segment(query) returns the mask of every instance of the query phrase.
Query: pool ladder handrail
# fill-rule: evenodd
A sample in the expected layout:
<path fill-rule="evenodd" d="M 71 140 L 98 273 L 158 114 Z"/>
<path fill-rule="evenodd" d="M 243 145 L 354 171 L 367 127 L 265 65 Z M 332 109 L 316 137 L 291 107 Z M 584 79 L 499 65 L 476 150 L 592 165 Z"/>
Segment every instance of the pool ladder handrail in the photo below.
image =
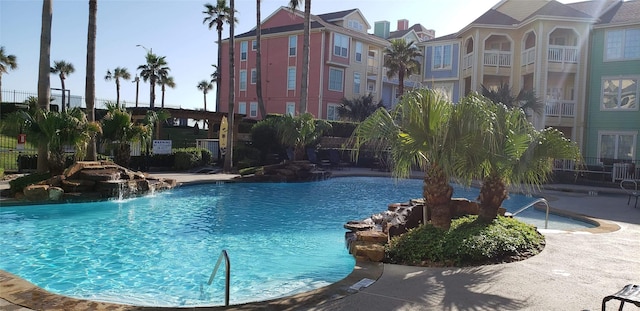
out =
<path fill-rule="evenodd" d="M 229 300 L 230 278 L 230 261 L 226 250 L 222 250 L 221 254 L 219 256 L 215 266 L 210 277 L 208 281 L 208 285 L 211 285 L 223 258 L 224 258 L 225 262 L 225 306 L 229 306 Z"/>
<path fill-rule="evenodd" d="M 539 198 L 525 206 L 513 213 L 512 212 L 512 216 L 515 216 L 520 213 L 532 206 L 533 206 L 538 203 L 544 203 L 546 206 L 545 227 L 543 228 L 547 229 L 548 227 L 549 212 L 549 208 L 550 208 L 547 200 L 543 198 Z"/>

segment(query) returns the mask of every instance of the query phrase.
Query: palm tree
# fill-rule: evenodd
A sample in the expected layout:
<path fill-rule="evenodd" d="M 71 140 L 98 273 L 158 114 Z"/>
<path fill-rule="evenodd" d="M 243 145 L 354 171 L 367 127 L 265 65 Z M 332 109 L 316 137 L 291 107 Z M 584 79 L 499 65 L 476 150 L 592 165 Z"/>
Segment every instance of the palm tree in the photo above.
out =
<path fill-rule="evenodd" d="M 112 73 L 109 69 L 107 72 L 104 78 L 107 81 L 115 80 L 117 96 L 116 99 L 116 105 L 120 106 L 120 79 L 127 80 L 131 79 L 131 76 L 126 67 L 116 67 Z"/>
<path fill-rule="evenodd" d="M 102 136 L 103 142 L 113 150 L 114 158 L 114 162 L 123 166 L 128 167 L 130 160 L 130 143 L 139 139 L 148 131 L 143 125 L 135 124 L 132 120 L 131 114 L 118 104 L 106 103 L 107 113 L 101 121 L 102 129 Z"/>
<path fill-rule="evenodd" d="M 217 42 L 218 44 L 217 65 L 214 65 L 215 69 L 216 88 L 216 106 L 214 110 L 218 112 L 218 106 L 220 102 L 221 68 L 222 50 L 219 48 L 222 40 L 222 32 L 224 23 L 230 24 L 231 19 L 236 23 L 237 19 L 231 17 L 231 10 L 227 5 L 225 0 L 217 0 L 215 7 L 209 3 L 205 4 L 205 11 L 201 12 L 208 16 L 203 19 L 203 24 L 208 22 L 208 28 L 211 29 L 215 26 L 217 31 L 218 38 Z M 212 74 L 212 80 L 214 77 Z"/>
<path fill-rule="evenodd" d="M 40 40 L 39 63 L 38 86 L 38 105 L 42 110 L 49 111 L 50 107 L 50 52 L 51 34 L 52 12 L 52 0 L 43 0 L 43 4 L 41 22 L 41 33 Z M 37 172 L 46 172 L 48 169 L 48 149 L 46 145 L 42 144 L 38 144 Z"/>
<path fill-rule="evenodd" d="M 327 132 L 332 126 L 328 121 L 320 119 L 314 119 L 313 115 L 309 113 L 305 113 L 297 116 L 293 116 L 286 114 L 278 118 L 280 118 L 276 125 L 278 136 L 282 145 L 284 146 L 293 148 L 294 152 L 294 160 L 299 160 L 303 158 L 305 153 L 305 148 L 316 145 L 325 132 Z"/>
<path fill-rule="evenodd" d="M 453 191 L 449 181 L 454 171 L 451 154 L 455 151 L 453 147 L 454 139 L 449 132 L 449 127 L 454 105 L 438 92 L 426 89 L 420 89 L 406 94 L 390 112 L 383 108 L 378 109 L 358 126 L 352 135 L 351 142 L 357 150 L 352 156 L 357 158 L 359 148 L 366 146 L 373 149 L 375 153 L 389 158 L 392 168 L 392 174 L 397 177 L 402 178 L 408 177 L 413 167 L 418 167 L 425 172 L 423 188 L 423 195 L 427 207 L 431 209 L 431 220 L 434 227 L 448 229 L 451 222 L 451 212 L 449 206 Z"/>
<path fill-rule="evenodd" d="M 138 70 L 140 70 L 140 76 L 145 82 L 149 81 L 150 85 L 150 108 L 154 109 L 155 105 L 155 86 L 158 80 L 160 80 L 163 75 L 168 75 L 169 68 L 164 56 L 161 57 L 148 51 L 146 55 L 146 64 L 138 66 Z"/>
<path fill-rule="evenodd" d="M 175 88 L 176 85 L 174 81 L 173 77 L 167 75 L 168 72 L 163 72 L 163 75 L 162 73 L 158 82 L 161 86 L 161 93 L 162 91 L 161 100 L 161 107 L 164 108 L 165 98 L 165 93 L 166 87 Z"/>
<path fill-rule="evenodd" d="M 404 93 L 404 84 L 405 76 L 410 76 L 411 74 L 418 73 L 420 69 L 420 64 L 417 59 L 419 57 L 423 55 L 415 45 L 413 41 L 407 42 L 401 39 L 391 40 L 391 45 L 385 49 L 384 65 L 387 69 L 387 77 L 390 79 L 397 75 L 399 83 L 399 97 Z"/>
<path fill-rule="evenodd" d="M 256 0 L 256 63 L 256 94 L 261 118 L 266 118 L 266 110 L 263 97 L 262 90 L 262 81 L 261 58 L 261 0 Z"/>
<path fill-rule="evenodd" d="M 311 0 L 290 0 L 289 6 L 292 10 L 296 10 L 303 1 L 305 6 L 304 11 L 303 41 L 303 60 L 301 82 L 301 89 L 299 109 L 300 113 L 307 113 L 308 82 L 309 60 L 310 22 Z"/>
<path fill-rule="evenodd" d="M 495 103 L 501 103 L 510 108 L 519 108 L 526 112 L 527 109 L 530 109 L 540 116 L 544 113 L 545 105 L 540 99 L 536 97 L 535 91 L 526 91 L 522 88 L 516 97 L 512 96 L 512 91 L 508 83 L 503 83 L 501 82 L 497 89 L 490 89 L 481 84 L 482 90 L 482 95 L 488 98 Z"/>
<path fill-rule="evenodd" d="M 61 111 L 65 111 L 67 107 L 65 85 L 65 80 L 67 76 L 76 71 L 72 63 L 68 63 L 65 61 L 62 60 L 58 61 L 54 61 L 54 65 L 50 69 L 51 74 L 58 74 L 61 82 L 62 95 L 61 100 L 62 98 Z"/>
<path fill-rule="evenodd" d="M 88 116 L 88 120 L 91 122 L 95 122 L 95 70 L 96 48 L 97 24 L 96 15 L 97 17 L 97 0 L 89 0 L 89 13 L 87 39 L 87 52 L 85 88 L 85 98 Z M 86 159 L 92 161 L 97 161 L 97 150 L 95 137 L 92 137 L 90 141 Z"/>
<path fill-rule="evenodd" d="M 199 82 L 197 86 L 198 90 L 202 91 L 204 96 L 203 98 L 204 100 L 204 110 L 207 111 L 207 107 L 206 96 L 209 90 L 213 89 L 213 84 L 210 82 L 206 80 L 203 80 Z"/>
<path fill-rule="evenodd" d="M 14 70 L 18 68 L 16 57 L 15 55 L 9 55 L 5 54 L 5 50 L 4 46 L 0 46 L 0 104 L 2 101 L 2 76 L 4 73 L 8 73 L 9 70 Z"/>
<path fill-rule="evenodd" d="M 385 107 L 380 100 L 377 104 L 374 104 L 372 94 L 368 94 L 360 97 L 349 100 L 345 98 L 342 99 L 341 104 L 337 109 L 339 114 L 341 118 L 347 119 L 351 121 L 358 122 L 364 121 L 367 117 L 375 112 L 378 108 Z"/>
<path fill-rule="evenodd" d="M 224 172 L 230 172 L 233 167 L 234 136 L 235 121 L 234 119 L 235 83 L 235 74 L 234 51 L 234 40 L 235 22 L 236 20 L 234 16 L 235 12 L 235 0 L 230 0 L 229 15 L 229 20 L 234 21 L 230 23 L 229 32 L 229 58 L 230 62 L 229 65 L 229 87 L 228 118 L 227 150 L 229 150 L 225 156 L 224 163 Z"/>

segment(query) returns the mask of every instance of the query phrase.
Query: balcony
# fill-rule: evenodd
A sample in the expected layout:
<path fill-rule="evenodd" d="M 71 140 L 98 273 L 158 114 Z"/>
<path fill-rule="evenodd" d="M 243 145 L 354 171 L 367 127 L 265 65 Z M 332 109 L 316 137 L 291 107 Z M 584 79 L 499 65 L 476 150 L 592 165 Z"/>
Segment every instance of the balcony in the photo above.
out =
<path fill-rule="evenodd" d="M 521 56 L 522 66 L 525 66 L 530 65 L 535 63 L 536 59 L 535 51 L 535 47 L 531 47 L 533 48 L 526 49 L 526 50 L 522 52 Z"/>
<path fill-rule="evenodd" d="M 469 69 L 473 67 L 473 53 L 468 53 L 470 54 L 466 54 L 463 58 L 463 70 Z"/>
<path fill-rule="evenodd" d="M 575 108 L 576 102 L 574 101 L 552 100 L 548 100 L 545 107 L 545 112 L 546 116 L 565 117 L 575 117 Z"/>
<path fill-rule="evenodd" d="M 484 53 L 484 65 L 486 66 L 507 67 L 511 67 L 511 57 L 512 53 L 510 51 L 490 50 L 486 50 Z"/>
<path fill-rule="evenodd" d="M 574 64 L 578 62 L 578 49 L 573 46 L 568 46 L 550 45 L 548 49 L 548 61 L 556 63 L 572 63 Z"/>

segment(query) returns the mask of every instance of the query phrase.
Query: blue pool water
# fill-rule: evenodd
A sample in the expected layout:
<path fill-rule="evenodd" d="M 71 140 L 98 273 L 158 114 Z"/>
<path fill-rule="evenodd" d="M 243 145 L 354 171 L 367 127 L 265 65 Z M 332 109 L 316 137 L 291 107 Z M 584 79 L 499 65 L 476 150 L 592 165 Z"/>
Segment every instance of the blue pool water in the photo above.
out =
<path fill-rule="evenodd" d="M 118 201 L 0 208 L 0 269 L 13 273 L 51 292 L 72 297 L 140 305 L 163 306 L 189 306 L 222 305 L 224 297 L 224 269 L 220 270 L 212 286 L 206 284 L 218 257 L 223 249 L 227 249 L 231 263 L 231 300 L 233 304 L 270 299 L 318 288 L 340 280 L 352 271 L 355 261 L 345 248 L 343 224 L 350 220 L 359 220 L 385 210 L 388 203 L 401 202 L 421 196 L 422 181 L 381 178 L 348 177 L 310 183 L 210 184 L 185 187 L 147 197 Z M 531 202 L 534 198 L 513 195 L 504 205 L 512 211 Z M 554 216 L 551 228 L 580 226 L 577 222 Z M 456 189 L 455 196 L 477 197 L 477 189 Z M 544 218 L 544 213 L 527 211 L 525 221 Z"/>

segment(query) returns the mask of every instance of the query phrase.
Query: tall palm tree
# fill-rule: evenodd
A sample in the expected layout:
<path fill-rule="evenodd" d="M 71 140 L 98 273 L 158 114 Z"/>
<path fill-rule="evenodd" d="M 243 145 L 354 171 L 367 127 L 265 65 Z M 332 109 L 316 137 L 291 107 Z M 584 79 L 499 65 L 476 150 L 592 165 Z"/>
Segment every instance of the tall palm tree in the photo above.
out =
<path fill-rule="evenodd" d="M 130 80 L 131 76 L 126 67 L 116 67 L 112 73 L 109 69 L 107 72 L 104 78 L 107 82 L 108 81 L 114 80 L 116 85 L 116 93 L 117 91 L 116 104 L 118 106 L 120 106 L 120 79 L 126 80 Z"/>
<path fill-rule="evenodd" d="M 52 12 L 52 0 L 43 0 L 43 4 L 41 22 L 41 28 L 39 62 L 38 87 L 38 105 L 42 110 L 49 111 L 50 109 L 50 52 L 51 34 Z M 46 172 L 48 169 L 48 148 L 46 144 L 38 144 L 37 172 Z"/>
<path fill-rule="evenodd" d="M 456 140 L 450 135 L 449 128 L 454 105 L 438 92 L 432 90 L 422 89 L 407 93 L 391 111 L 381 108 L 377 109 L 372 115 L 358 125 L 351 138 L 351 142 L 357 150 L 365 145 L 372 149 L 378 154 L 389 158 L 392 168 L 392 174 L 397 177 L 404 178 L 410 175 L 412 168 L 418 167 L 425 172 L 423 187 L 423 195 L 427 207 L 431 209 L 431 220 L 434 227 L 448 229 L 451 223 L 451 212 L 449 206 L 453 191 L 449 181 L 454 171 L 451 155 L 454 151 L 453 144 Z M 357 158 L 357 151 L 352 155 Z"/>
<path fill-rule="evenodd" d="M 542 115 L 544 112 L 545 105 L 536 95 L 534 91 L 526 91 L 522 88 L 516 96 L 512 96 L 512 91 L 508 83 L 503 83 L 501 82 L 497 89 L 486 88 L 485 85 L 481 85 L 482 91 L 482 95 L 488 98 L 495 103 L 501 103 L 510 108 L 519 108 L 526 112 L 527 109 L 530 109 L 538 115 Z"/>
<path fill-rule="evenodd" d="M 229 61 L 230 59 L 229 68 L 229 88 L 228 117 L 227 152 L 225 156 L 224 165 L 224 172 L 231 172 L 233 165 L 234 136 L 235 118 L 234 118 L 235 84 L 234 41 L 235 21 L 235 0 L 230 0 L 229 15 L 229 20 L 231 21 L 229 29 Z"/>
<path fill-rule="evenodd" d="M 256 95 L 260 112 L 260 117 L 265 119 L 266 115 L 266 110 L 263 97 L 262 90 L 262 79 L 261 56 L 261 0 L 256 0 L 256 76 Z"/>
<path fill-rule="evenodd" d="M 361 96 L 350 100 L 345 98 L 342 99 L 341 104 L 337 109 L 339 114 L 341 118 L 347 119 L 351 121 L 358 122 L 364 121 L 367 117 L 374 113 L 378 108 L 385 107 L 380 100 L 376 105 L 373 101 L 373 97 L 371 93 L 367 95 Z"/>
<path fill-rule="evenodd" d="M 72 63 L 68 63 L 63 60 L 58 61 L 54 61 L 54 65 L 50 68 L 50 72 L 59 76 L 61 83 L 62 95 L 61 100 L 62 98 L 61 111 L 65 111 L 67 107 L 65 81 L 68 75 L 76 71 Z"/>
<path fill-rule="evenodd" d="M 206 96 L 208 92 L 212 89 L 213 89 L 213 84 L 210 82 L 206 80 L 203 80 L 198 83 L 197 87 L 202 93 L 203 91 L 204 106 L 204 110 L 207 111 L 207 107 Z"/>
<path fill-rule="evenodd" d="M 95 71 L 96 47 L 97 25 L 97 0 L 89 0 L 89 13 L 87 39 L 87 51 L 85 89 L 85 96 L 88 118 L 89 122 L 95 122 Z M 95 137 L 92 137 L 89 143 L 87 155 L 87 160 L 96 161 L 97 159 L 97 149 Z"/>
<path fill-rule="evenodd" d="M 300 5 L 303 1 L 305 6 L 304 11 L 303 41 L 303 60 L 301 82 L 301 89 L 299 109 L 299 113 L 307 113 L 308 83 L 309 59 L 310 31 L 310 22 L 311 0 L 290 0 L 289 6 L 292 10 L 296 10 Z"/>
<path fill-rule="evenodd" d="M 5 50 L 4 46 L 0 46 L 0 104 L 2 101 L 2 76 L 4 73 L 8 73 L 9 70 L 14 70 L 18 68 L 16 56 L 14 55 L 8 54 L 10 55 L 5 54 Z"/>
<path fill-rule="evenodd" d="M 217 0 L 215 7 L 209 3 L 205 4 L 205 11 L 201 12 L 207 16 L 203 19 L 203 24 L 208 23 L 208 28 L 211 29 L 215 26 L 217 31 L 218 38 L 217 65 L 215 65 L 216 81 L 216 106 L 214 110 L 218 112 L 218 106 L 220 102 L 221 68 L 222 50 L 219 48 L 222 40 L 222 31 L 225 23 L 230 24 L 232 19 L 236 23 L 238 19 L 232 18 L 231 8 L 226 5 L 226 0 Z"/>
<path fill-rule="evenodd" d="M 161 74 L 160 78 L 158 81 L 161 87 L 161 107 L 164 108 L 165 98 L 165 93 L 166 87 L 173 88 L 177 87 L 172 76 L 168 76 L 167 73 L 169 72 L 163 72 L 163 74 Z"/>
<path fill-rule="evenodd" d="M 407 42 L 401 39 L 391 40 L 391 45 L 385 49 L 384 65 L 387 69 L 387 77 L 390 79 L 397 75 L 399 83 L 399 97 L 404 93 L 404 85 L 405 77 L 420 71 L 420 64 L 417 59 L 419 57 L 423 55 L 413 42 L 414 41 Z"/>
<path fill-rule="evenodd" d="M 146 64 L 138 66 L 138 70 L 140 70 L 140 76 L 145 82 L 149 81 L 150 85 L 150 108 L 154 109 L 155 105 L 155 86 L 158 80 L 160 80 L 162 75 L 168 75 L 169 68 L 164 56 L 159 56 L 150 52 L 146 53 Z"/>

